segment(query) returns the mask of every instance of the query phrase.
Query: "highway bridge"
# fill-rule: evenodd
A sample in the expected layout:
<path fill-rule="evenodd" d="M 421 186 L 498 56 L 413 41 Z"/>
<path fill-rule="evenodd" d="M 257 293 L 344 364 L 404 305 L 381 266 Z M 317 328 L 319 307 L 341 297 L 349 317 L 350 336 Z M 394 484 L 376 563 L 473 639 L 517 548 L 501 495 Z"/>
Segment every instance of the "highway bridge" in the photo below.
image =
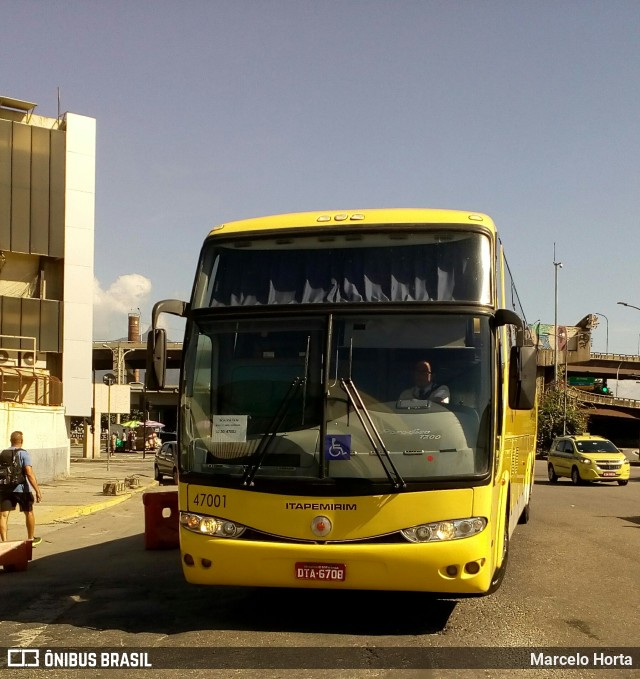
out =
<path fill-rule="evenodd" d="M 617 445 L 627 447 L 638 447 L 640 439 L 640 399 L 617 396 L 620 391 L 620 383 L 625 380 L 640 381 L 640 355 L 608 354 L 591 352 L 586 360 L 576 361 L 567 364 L 566 371 L 569 377 L 589 377 L 597 379 L 618 381 L 613 394 L 601 394 L 568 387 L 569 392 L 587 409 L 589 416 L 589 429 L 591 433 L 603 435 L 613 440 Z"/>

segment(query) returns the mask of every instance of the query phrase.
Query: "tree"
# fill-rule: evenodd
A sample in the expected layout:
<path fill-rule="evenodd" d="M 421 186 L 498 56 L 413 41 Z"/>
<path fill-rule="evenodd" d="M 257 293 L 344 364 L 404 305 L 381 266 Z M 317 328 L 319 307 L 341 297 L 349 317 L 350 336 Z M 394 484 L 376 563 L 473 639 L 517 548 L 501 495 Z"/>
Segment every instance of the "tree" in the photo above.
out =
<path fill-rule="evenodd" d="M 578 400 L 572 394 L 570 390 L 566 392 L 566 414 L 565 410 L 565 390 L 551 385 L 542 395 L 540 399 L 538 413 L 538 431 L 537 442 L 538 450 L 545 451 L 549 449 L 552 441 L 556 436 L 580 434 L 586 432 L 587 422 L 587 413 Z"/>

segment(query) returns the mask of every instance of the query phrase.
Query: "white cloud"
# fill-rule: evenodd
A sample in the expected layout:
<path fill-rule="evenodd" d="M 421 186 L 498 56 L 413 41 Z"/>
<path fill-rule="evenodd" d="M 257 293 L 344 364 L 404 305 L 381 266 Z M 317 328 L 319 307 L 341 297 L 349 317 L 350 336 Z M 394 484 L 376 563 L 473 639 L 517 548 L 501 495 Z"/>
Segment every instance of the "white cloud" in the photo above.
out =
<path fill-rule="evenodd" d="M 94 278 L 94 322 L 93 333 L 94 339 L 109 340 L 126 338 L 128 333 L 128 313 L 133 312 L 144 311 L 152 289 L 151 281 L 143 275 L 133 273 L 119 276 L 105 291 L 98 280 Z M 147 328 L 141 323 L 141 333 Z"/>

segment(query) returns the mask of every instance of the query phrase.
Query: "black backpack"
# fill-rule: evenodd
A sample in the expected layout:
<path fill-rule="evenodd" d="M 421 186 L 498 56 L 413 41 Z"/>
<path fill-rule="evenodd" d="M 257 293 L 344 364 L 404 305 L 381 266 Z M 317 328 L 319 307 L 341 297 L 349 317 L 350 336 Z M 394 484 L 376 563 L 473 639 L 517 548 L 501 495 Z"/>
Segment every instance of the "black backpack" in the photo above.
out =
<path fill-rule="evenodd" d="M 18 454 L 20 449 L 9 448 L 0 452 L 0 490 L 13 491 L 18 485 L 23 484 L 23 487 L 26 488 L 26 480 L 21 461 Z"/>

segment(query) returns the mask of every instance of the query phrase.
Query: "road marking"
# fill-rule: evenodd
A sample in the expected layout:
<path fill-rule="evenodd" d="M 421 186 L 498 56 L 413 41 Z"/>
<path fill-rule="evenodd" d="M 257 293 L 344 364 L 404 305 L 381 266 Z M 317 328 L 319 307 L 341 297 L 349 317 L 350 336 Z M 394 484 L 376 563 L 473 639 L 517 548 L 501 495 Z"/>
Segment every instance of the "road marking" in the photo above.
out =
<path fill-rule="evenodd" d="M 45 594 L 39 597 L 26 607 L 19 610 L 12 622 L 29 626 L 14 632 L 3 635 L 5 639 L 12 641 L 6 644 L 13 647 L 28 647 L 33 646 L 35 641 L 44 634 L 50 624 L 54 623 L 59 617 L 76 604 L 86 600 L 84 593 L 91 587 L 91 583 L 82 585 L 75 593 L 58 595 Z M 36 620 L 41 624 L 32 627 L 31 623 Z"/>

